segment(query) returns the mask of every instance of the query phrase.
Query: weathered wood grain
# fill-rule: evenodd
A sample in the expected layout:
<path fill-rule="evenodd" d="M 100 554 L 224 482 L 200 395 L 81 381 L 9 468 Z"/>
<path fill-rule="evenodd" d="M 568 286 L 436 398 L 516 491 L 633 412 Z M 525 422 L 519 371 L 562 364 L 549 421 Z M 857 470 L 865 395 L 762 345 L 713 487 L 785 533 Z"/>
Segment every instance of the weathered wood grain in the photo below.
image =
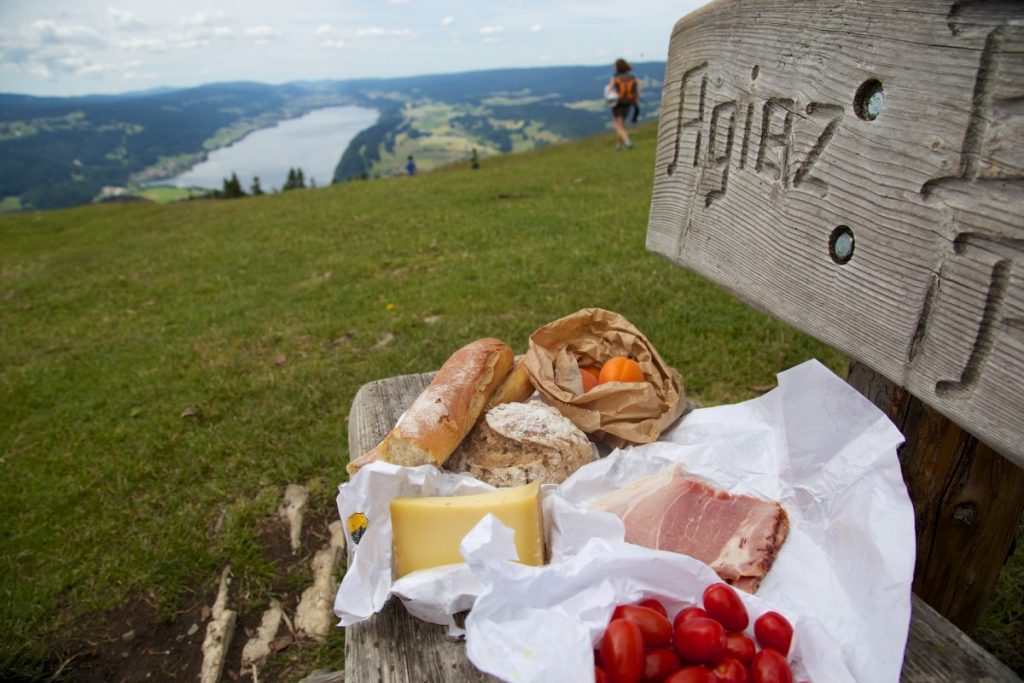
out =
<path fill-rule="evenodd" d="M 890 417 L 906 438 L 899 455 L 903 476 L 914 504 L 917 551 L 913 589 L 918 596 L 964 631 L 972 632 L 995 587 L 1011 548 L 1024 508 L 1024 471 L 998 455 L 936 411 L 921 403 L 909 393 L 863 364 L 853 363 L 847 381 Z"/>
<path fill-rule="evenodd" d="M 348 628 L 346 634 L 345 674 L 347 683 L 447 681 L 492 681 L 496 679 L 476 671 L 465 656 L 464 644 L 445 638 L 445 628 L 415 620 L 399 602 L 391 601 L 382 613 L 367 621 Z M 1013 673 L 921 600 L 914 595 L 910 630 L 902 677 L 903 683 L 939 683 L 969 681 L 1021 681 Z M 354 398 L 349 417 L 349 454 L 359 454 L 375 445 L 391 428 L 400 415 L 432 378 L 432 374 L 393 377 L 364 385 Z"/>
<path fill-rule="evenodd" d="M 666 68 L 647 241 L 648 248 L 730 289 L 743 299 L 873 367 L 1019 464 L 1024 464 L 1024 21 L 1024 6 L 1013 0 L 981 2 L 809 0 L 718 0 L 679 21 L 673 31 Z M 853 235 L 852 254 L 844 255 L 842 235 Z"/>
<path fill-rule="evenodd" d="M 382 612 L 368 620 L 346 628 L 346 680 L 350 683 L 449 681 L 490 681 L 497 680 L 476 670 L 466 657 L 464 643 L 447 638 L 445 627 L 427 623 L 410 616 L 398 600 L 392 599 Z M 391 430 L 398 418 L 431 381 L 434 373 L 401 376 L 366 384 L 356 394 L 349 415 L 349 454 L 354 457 L 372 448 Z"/>

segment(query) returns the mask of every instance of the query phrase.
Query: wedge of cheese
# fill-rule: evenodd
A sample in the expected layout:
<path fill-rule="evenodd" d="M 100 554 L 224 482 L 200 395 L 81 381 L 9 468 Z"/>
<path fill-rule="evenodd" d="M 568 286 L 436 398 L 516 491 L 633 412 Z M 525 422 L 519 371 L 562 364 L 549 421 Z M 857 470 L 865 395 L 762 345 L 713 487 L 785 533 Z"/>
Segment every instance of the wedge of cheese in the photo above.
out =
<path fill-rule="evenodd" d="M 523 486 L 474 495 L 441 497 L 402 497 L 393 499 L 390 505 L 396 578 L 420 569 L 464 562 L 458 547 L 463 538 L 486 514 L 491 513 L 513 530 L 519 562 L 531 565 L 544 564 L 543 520 L 540 499 L 540 482 L 534 482 Z"/>

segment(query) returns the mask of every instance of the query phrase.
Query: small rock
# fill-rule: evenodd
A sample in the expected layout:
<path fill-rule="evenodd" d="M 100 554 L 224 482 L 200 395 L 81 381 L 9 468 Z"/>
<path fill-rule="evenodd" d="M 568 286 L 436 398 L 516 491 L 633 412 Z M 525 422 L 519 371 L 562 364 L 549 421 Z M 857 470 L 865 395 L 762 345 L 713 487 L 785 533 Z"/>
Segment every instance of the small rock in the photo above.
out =
<path fill-rule="evenodd" d="M 384 332 L 375 344 L 371 348 L 374 350 L 378 350 L 386 346 L 391 343 L 394 339 L 394 334 L 390 332 Z"/>
<path fill-rule="evenodd" d="M 136 634 L 135 628 L 123 633 L 121 637 L 122 641 L 129 642 L 135 639 Z"/>

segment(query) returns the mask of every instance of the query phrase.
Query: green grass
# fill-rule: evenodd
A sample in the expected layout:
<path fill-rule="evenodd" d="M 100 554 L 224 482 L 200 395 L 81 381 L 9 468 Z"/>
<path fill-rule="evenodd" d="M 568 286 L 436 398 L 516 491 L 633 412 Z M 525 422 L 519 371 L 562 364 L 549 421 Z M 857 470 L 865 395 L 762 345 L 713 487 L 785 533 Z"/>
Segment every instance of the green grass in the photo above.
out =
<path fill-rule="evenodd" d="M 743 305 L 722 290 L 644 251 L 653 164 L 654 128 L 640 131 L 635 152 L 615 154 L 610 135 L 524 154 L 486 159 L 483 169 L 471 173 L 465 164 L 429 174 L 230 201 L 199 201 L 167 205 L 97 206 L 0 218 L 0 377 L 5 405 L 0 417 L 0 493 L 7 521 L 0 529 L 0 673 L 39 674 L 64 628 L 146 592 L 169 613 L 189 589 L 211 591 L 224 564 L 231 564 L 240 593 L 265 599 L 268 568 L 251 546 L 256 523 L 271 514 L 288 482 L 324 481 L 317 503 L 333 510 L 333 488 L 345 478 L 347 409 L 359 385 L 381 377 L 436 369 L 454 349 L 478 337 L 497 335 L 522 353 L 534 328 L 588 305 L 617 310 L 645 332 L 668 362 L 680 370 L 691 398 L 707 405 L 750 399 L 781 370 L 815 356 L 841 374 L 847 362 L 839 353 Z M 324 647 L 299 653 L 307 665 L 339 665 L 340 632 Z M 386 332 L 395 335 L 390 345 L 372 348 Z M 210 532 L 223 514 L 226 521 L 219 534 Z M 182 418 L 188 407 L 200 417 Z"/>
<path fill-rule="evenodd" d="M 159 186 L 142 189 L 133 194 L 156 203 L 162 204 L 189 199 L 193 193 L 192 189 L 168 186 Z"/>

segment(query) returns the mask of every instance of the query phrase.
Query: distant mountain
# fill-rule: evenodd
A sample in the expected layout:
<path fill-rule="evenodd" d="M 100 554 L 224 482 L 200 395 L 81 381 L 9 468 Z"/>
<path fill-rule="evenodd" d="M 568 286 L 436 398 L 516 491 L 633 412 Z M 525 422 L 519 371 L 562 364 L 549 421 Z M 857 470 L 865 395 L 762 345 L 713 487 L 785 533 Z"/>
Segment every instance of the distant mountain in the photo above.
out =
<path fill-rule="evenodd" d="M 296 82 L 280 85 L 245 82 L 213 84 L 184 89 L 161 88 L 133 93 L 62 98 L 0 94 L 0 208 L 45 209 L 89 202 L 100 196 L 105 185 L 131 188 L 143 182 L 175 175 L 204 159 L 208 152 L 238 140 L 250 132 L 325 106 L 360 105 L 380 110 L 378 123 L 357 136 L 346 150 L 338 150 L 340 160 L 334 175 L 335 181 L 386 174 L 400 166 L 406 156 L 414 153 L 421 168 L 427 169 L 461 159 L 475 146 L 483 154 L 509 152 L 593 134 L 607 128 L 611 119 L 601 99 L 603 86 L 611 76 L 610 67 L 549 67 L 525 69 L 509 69 L 399 78 Z M 656 117 L 665 66 L 662 61 L 633 65 L 642 84 L 641 119 Z"/>

